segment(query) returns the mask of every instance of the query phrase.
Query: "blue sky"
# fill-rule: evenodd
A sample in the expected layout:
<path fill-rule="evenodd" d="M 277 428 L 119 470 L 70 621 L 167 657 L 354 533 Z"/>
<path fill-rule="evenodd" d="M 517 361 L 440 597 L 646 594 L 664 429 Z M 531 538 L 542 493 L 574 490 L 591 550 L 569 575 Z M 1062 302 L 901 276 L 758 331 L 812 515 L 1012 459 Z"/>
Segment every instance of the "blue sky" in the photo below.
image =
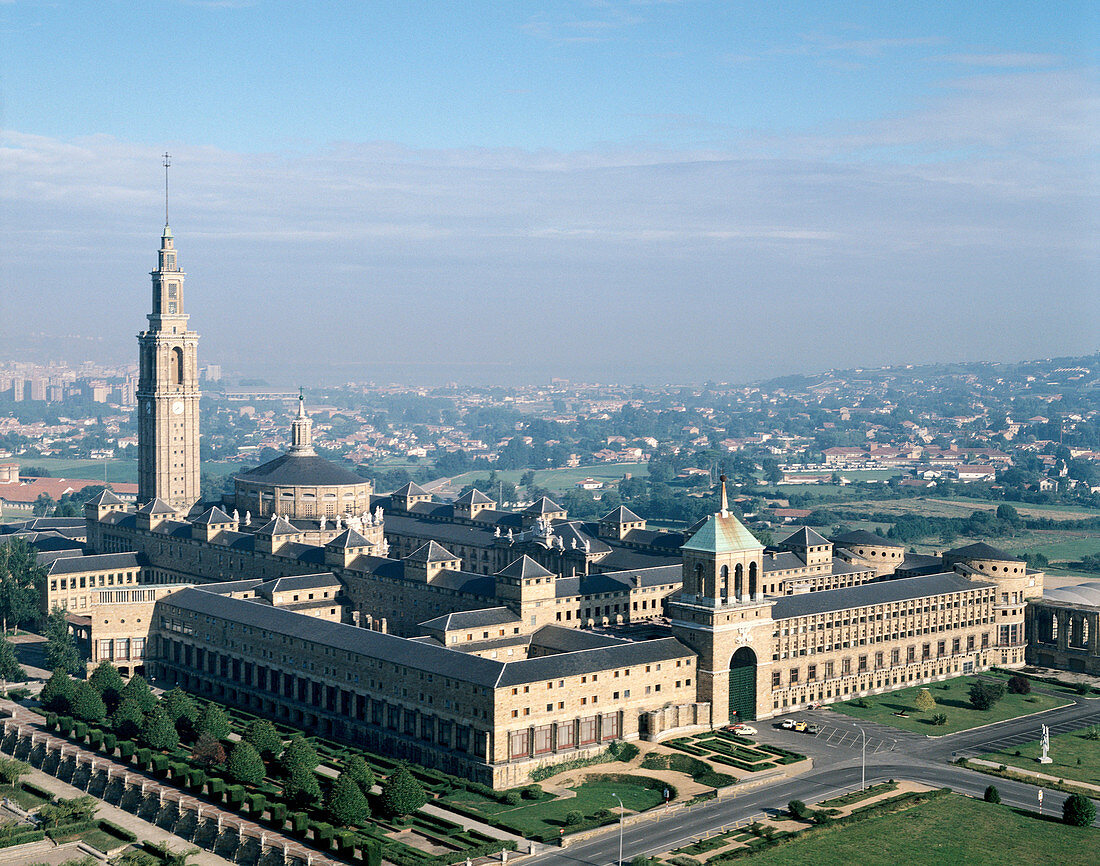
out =
<path fill-rule="evenodd" d="M 411 356 L 435 368 L 610 378 L 733 379 L 834 366 L 1066 354 L 1097 349 L 1097 59 L 1100 16 L 1094 3 L 395 2 L 349 3 L 224 2 L 54 3 L 0 2 L 0 228 L 1 338 L 17 354 L 71 333 L 95 335 L 85 351 L 126 358 L 148 300 L 145 279 L 160 219 L 160 151 L 173 151 L 173 221 L 186 269 L 191 312 L 208 360 L 240 365 L 291 332 L 303 350 L 284 350 L 282 364 L 377 364 Z M 105 292 L 134 310 L 127 318 L 86 300 Z M 81 255 L 80 278 L 73 280 L 71 256 L 56 256 L 60 245 Z"/>

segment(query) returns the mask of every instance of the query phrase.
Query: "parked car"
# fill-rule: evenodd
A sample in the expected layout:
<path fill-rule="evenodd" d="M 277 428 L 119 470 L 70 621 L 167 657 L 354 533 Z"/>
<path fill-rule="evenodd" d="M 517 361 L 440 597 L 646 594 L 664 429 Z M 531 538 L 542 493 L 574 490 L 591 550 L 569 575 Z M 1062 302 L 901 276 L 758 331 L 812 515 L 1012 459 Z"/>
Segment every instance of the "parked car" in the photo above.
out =
<path fill-rule="evenodd" d="M 822 730 L 822 725 L 815 723 L 811 723 L 807 725 L 806 730 L 807 733 L 815 735 L 819 734 Z"/>
<path fill-rule="evenodd" d="M 730 726 L 729 730 L 737 736 L 752 737 L 756 736 L 758 732 L 755 727 L 743 723 Z"/>
<path fill-rule="evenodd" d="M 792 718 L 787 718 L 782 720 L 780 727 L 787 730 L 794 729 L 796 725 L 796 721 Z"/>
<path fill-rule="evenodd" d="M 805 732 L 808 727 L 808 723 L 802 720 L 794 722 L 794 730 L 800 732 Z"/>

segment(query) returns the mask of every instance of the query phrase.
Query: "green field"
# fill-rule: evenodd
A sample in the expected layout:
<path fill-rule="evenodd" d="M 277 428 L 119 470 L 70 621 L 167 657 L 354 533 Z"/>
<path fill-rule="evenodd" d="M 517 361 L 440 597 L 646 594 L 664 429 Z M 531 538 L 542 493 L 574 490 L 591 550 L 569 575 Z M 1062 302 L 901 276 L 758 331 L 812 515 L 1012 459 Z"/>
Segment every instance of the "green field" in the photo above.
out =
<path fill-rule="evenodd" d="M 968 498 L 922 497 L 900 499 L 880 500 L 865 497 L 857 502 L 845 503 L 846 507 L 861 507 L 870 512 L 879 512 L 898 515 L 908 513 L 932 517 L 967 517 L 975 511 L 993 512 L 1002 503 Z M 1054 505 L 1038 505 L 1014 502 L 1010 503 L 1024 518 L 1048 518 L 1054 520 L 1075 520 L 1100 516 L 1100 511 L 1076 506 Z"/>
<path fill-rule="evenodd" d="M 861 866 L 979 866 L 1058 863 L 1062 866 L 1097 863 L 1100 846 L 1100 832 L 1093 828 L 1072 827 L 1003 806 L 988 804 L 956 794 L 950 794 L 897 813 L 875 817 L 843 827 L 815 829 L 779 847 L 752 857 L 750 862 L 762 866 L 850 866 L 857 863 Z M 1048 808 L 1059 815 L 1064 796 L 1052 794 L 1047 800 Z"/>
<path fill-rule="evenodd" d="M 1100 740 L 1086 740 L 1084 729 L 1051 737 L 1049 754 L 1054 763 L 1044 765 L 1038 763 L 1036 759 L 1041 753 L 1040 741 L 1036 741 L 1004 751 L 983 755 L 984 759 L 1065 779 L 1070 779 L 1100 786 Z"/>
<path fill-rule="evenodd" d="M 101 480 L 105 478 L 109 482 L 137 483 L 137 462 L 135 453 L 135 459 L 120 459 L 97 460 L 73 458 L 16 458 L 21 466 L 31 466 L 43 468 L 50 472 L 53 477 L 74 479 Z M 203 461 L 201 468 L 202 474 L 224 475 L 241 470 L 242 464 L 223 461 Z"/>
<path fill-rule="evenodd" d="M 853 701 L 834 704 L 832 710 L 859 719 L 877 722 L 904 730 L 936 736 L 952 733 L 1050 709 L 1070 703 L 1067 699 L 1051 695 L 1035 693 L 1026 696 L 1007 694 L 988 711 L 975 710 L 968 701 L 969 686 L 978 678 L 966 676 L 928 685 L 928 689 L 938 705 L 928 714 L 917 711 L 914 702 L 921 687 L 912 687 L 880 695 L 870 696 L 864 699 L 870 706 L 866 708 L 856 706 Z M 930 716 L 941 712 L 947 714 L 947 724 L 934 727 Z M 906 712 L 909 717 L 903 718 L 893 714 L 899 711 Z"/>
<path fill-rule="evenodd" d="M 574 488 L 576 483 L 590 477 L 596 480 L 618 482 L 626 473 L 638 478 L 648 476 L 648 463 L 625 463 L 623 464 L 598 464 L 589 466 L 535 471 L 535 484 L 554 492 L 563 492 Z M 487 480 L 488 472 L 480 470 L 456 476 L 452 479 L 452 485 L 457 488 L 470 484 L 477 480 Z M 525 470 L 505 470 L 497 472 L 497 477 L 503 481 L 518 484 Z"/>

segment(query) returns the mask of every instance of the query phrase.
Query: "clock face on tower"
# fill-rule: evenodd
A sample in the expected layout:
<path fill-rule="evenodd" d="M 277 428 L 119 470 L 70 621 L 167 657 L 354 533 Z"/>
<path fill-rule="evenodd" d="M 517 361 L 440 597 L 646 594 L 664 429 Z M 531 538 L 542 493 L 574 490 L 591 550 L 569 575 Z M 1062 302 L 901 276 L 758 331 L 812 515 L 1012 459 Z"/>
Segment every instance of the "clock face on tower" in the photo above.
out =
<path fill-rule="evenodd" d="M 172 403 L 172 410 L 174 414 L 182 414 L 184 410 L 184 403 L 178 400 Z"/>

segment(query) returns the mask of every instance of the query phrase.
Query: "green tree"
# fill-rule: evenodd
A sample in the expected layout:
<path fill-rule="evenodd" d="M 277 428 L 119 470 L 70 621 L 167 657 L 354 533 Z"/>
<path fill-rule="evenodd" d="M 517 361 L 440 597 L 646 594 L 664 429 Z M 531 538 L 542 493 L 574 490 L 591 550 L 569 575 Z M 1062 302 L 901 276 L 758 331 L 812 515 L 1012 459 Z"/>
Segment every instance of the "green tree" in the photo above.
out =
<path fill-rule="evenodd" d="M 25 762 L 13 759 L 5 758 L 0 758 L 0 777 L 6 784 L 17 785 L 20 778 L 31 772 L 31 766 Z"/>
<path fill-rule="evenodd" d="M 927 688 L 923 688 L 919 690 L 915 700 L 915 707 L 918 711 L 927 713 L 932 711 L 936 706 L 936 701 Z"/>
<path fill-rule="evenodd" d="M 47 710 L 63 714 L 70 712 L 75 689 L 75 682 L 66 669 L 55 669 L 40 691 L 39 698 L 40 704 Z"/>
<path fill-rule="evenodd" d="M 218 740 L 223 740 L 228 738 L 231 732 L 231 727 L 224 711 L 216 704 L 208 703 L 203 709 L 194 727 L 196 734 L 200 736 L 205 733 Z"/>
<path fill-rule="evenodd" d="M 121 739 L 133 739 L 139 735 L 144 722 L 145 716 L 137 702 L 131 699 L 122 701 L 111 715 L 109 721 L 111 728 Z"/>
<path fill-rule="evenodd" d="M 420 784 L 412 775 L 406 766 L 401 766 L 386 779 L 381 788 L 380 803 L 385 813 L 392 817 L 404 817 L 418 810 L 428 801 L 426 795 Z"/>
<path fill-rule="evenodd" d="M 78 673 L 82 668 L 84 663 L 80 652 L 70 631 L 66 613 L 60 607 L 54 607 L 46 620 L 45 635 L 47 639 L 45 652 L 47 665 L 51 670 L 63 669 L 71 673 Z"/>
<path fill-rule="evenodd" d="M 1096 818 L 1096 808 L 1093 802 L 1084 795 L 1075 793 L 1070 795 L 1063 803 L 1063 823 L 1074 826 L 1090 826 Z"/>
<path fill-rule="evenodd" d="M 313 770 L 300 767 L 295 767 L 288 775 L 284 783 L 284 794 L 289 803 L 298 808 L 314 806 L 320 798 L 321 792 L 316 775 Z"/>
<path fill-rule="evenodd" d="M 200 716 L 200 710 L 195 700 L 186 692 L 177 686 L 165 694 L 161 700 L 166 712 L 175 725 L 182 739 L 189 741 L 194 739 L 196 725 Z"/>
<path fill-rule="evenodd" d="M 343 774 L 355 780 L 364 794 L 368 794 L 376 781 L 374 773 L 361 755 L 353 755 L 346 763 L 344 767 Z"/>
<path fill-rule="evenodd" d="M 318 765 L 320 761 L 318 754 L 311 744 L 301 736 L 295 736 L 288 744 L 280 760 L 280 765 L 285 776 L 289 778 L 295 771 L 304 770 L 311 773 Z"/>
<path fill-rule="evenodd" d="M 265 766 L 259 752 L 251 743 L 242 740 L 236 743 L 231 750 L 226 761 L 226 770 L 229 776 L 238 782 L 250 785 L 255 785 L 262 781 L 266 772 Z"/>
<path fill-rule="evenodd" d="M 92 796 L 83 795 L 69 799 L 60 799 L 53 803 L 43 805 L 38 811 L 38 816 L 48 828 L 66 824 L 87 821 L 93 818 L 98 803 Z"/>
<path fill-rule="evenodd" d="M 969 691 L 969 701 L 975 709 L 984 711 L 993 707 L 1005 695 L 1005 686 L 1003 682 L 980 679 L 971 684 Z"/>
<path fill-rule="evenodd" d="M 80 720 L 91 723 L 100 723 L 107 717 L 107 709 L 105 703 L 100 695 L 88 681 L 76 681 L 71 702 L 73 716 Z"/>
<path fill-rule="evenodd" d="M 121 694 L 125 685 L 120 674 L 113 664 L 105 660 L 100 663 L 91 674 L 88 681 L 101 696 L 109 712 L 113 712 L 121 701 Z"/>
<path fill-rule="evenodd" d="M 134 675 L 123 688 L 120 694 L 121 700 L 133 700 L 145 714 L 151 712 L 158 704 L 157 698 L 152 692 L 146 680 L 140 675 Z"/>
<path fill-rule="evenodd" d="M 262 757 L 269 759 L 283 751 L 283 743 L 273 723 L 266 719 L 257 719 L 248 724 L 242 738 L 252 745 Z"/>
<path fill-rule="evenodd" d="M 198 762 L 208 766 L 223 764 L 226 760 L 226 754 L 222 743 L 208 733 L 203 733 L 199 737 L 192 750 L 192 758 Z"/>
<path fill-rule="evenodd" d="M 27 675 L 25 671 L 19 664 L 14 647 L 7 638 L 0 638 L 0 679 L 10 682 L 21 682 L 26 681 Z"/>
<path fill-rule="evenodd" d="M 325 801 L 326 810 L 332 821 L 339 826 L 345 827 L 362 825 L 370 818 L 370 810 L 368 802 L 358 782 L 345 773 L 341 773 L 331 788 Z"/>
<path fill-rule="evenodd" d="M 42 592 L 45 586 L 46 568 L 37 563 L 37 551 L 22 538 L 15 538 L 0 546 L 0 624 L 5 635 L 9 626 L 31 622 L 40 616 Z"/>
<path fill-rule="evenodd" d="M 174 748 L 179 745 L 179 737 L 174 725 L 162 707 L 156 706 L 145 718 L 141 728 L 141 739 L 150 747 L 157 750 L 165 750 Z"/>
<path fill-rule="evenodd" d="M 998 790 L 995 786 L 990 785 L 985 789 L 984 796 L 985 803 L 986 802 L 994 804 L 998 804 L 1001 802 Z"/>

